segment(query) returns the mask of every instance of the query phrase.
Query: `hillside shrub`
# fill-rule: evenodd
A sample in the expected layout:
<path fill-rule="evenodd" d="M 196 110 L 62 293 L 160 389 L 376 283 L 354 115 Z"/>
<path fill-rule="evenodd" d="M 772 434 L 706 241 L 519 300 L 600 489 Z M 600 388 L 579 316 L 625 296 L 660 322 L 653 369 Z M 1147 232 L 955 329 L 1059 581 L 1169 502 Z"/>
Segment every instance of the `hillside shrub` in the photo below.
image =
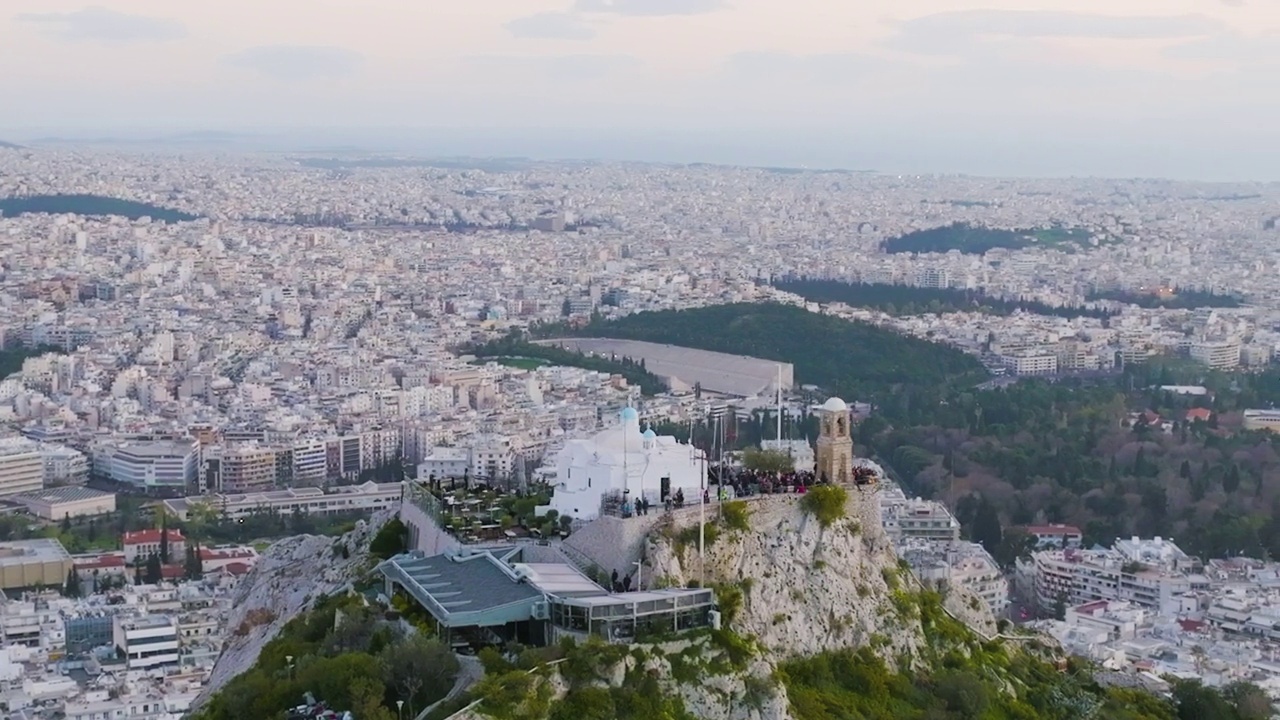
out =
<path fill-rule="evenodd" d="M 722 514 L 725 526 L 732 530 L 737 530 L 746 531 L 750 529 L 750 510 L 745 502 L 741 501 L 734 501 L 723 504 L 722 509 Z"/>
<path fill-rule="evenodd" d="M 819 485 L 808 489 L 801 501 L 801 506 L 806 512 L 815 517 L 823 528 L 827 528 L 845 516 L 845 508 L 848 498 L 848 494 L 844 487 L 837 485 Z"/>
<path fill-rule="evenodd" d="M 381 559 L 388 559 L 406 551 L 408 540 L 408 529 L 399 518 L 393 518 L 382 527 L 370 543 L 370 553 Z"/>

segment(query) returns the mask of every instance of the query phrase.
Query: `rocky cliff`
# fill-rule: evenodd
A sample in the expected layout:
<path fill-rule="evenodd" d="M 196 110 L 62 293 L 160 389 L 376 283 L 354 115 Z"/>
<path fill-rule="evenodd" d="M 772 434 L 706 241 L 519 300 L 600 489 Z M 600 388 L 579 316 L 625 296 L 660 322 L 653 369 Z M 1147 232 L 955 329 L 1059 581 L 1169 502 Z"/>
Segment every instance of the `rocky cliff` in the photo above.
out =
<path fill-rule="evenodd" d="M 803 496 L 771 496 L 748 504 L 747 530 L 733 530 L 722 524 L 700 559 L 693 533 L 676 526 L 651 534 L 646 549 L 647 574 L 666 584 L 684 587 L 694 582 L 742 592 L 741 608 L 732 620 L 733 628 L 739 634 L 756 638 L 770 652 L 784 656 L 808 654 L 875 643 L 887 661 L 917 651 L 921 638 L 920 628 L 900 619 L 903 602 L 899 594 L 909 592 L 910 576 L 901 569 L 877 518 L 858 492 L 851 492 L 844 517 L 825 528 L 799 506 Z"/>
<path fill-rule="evenodd" d="M 317 598 L 343 590 L 373 564 L 368 549 L 372 536 L 396 513 L 392 510 L 378 513 L 368 521 L 359 522 L 356 528 L 340 538 L 305 535 L 280 540 L 269 547 L 251 572 L 242 579 L 236 590 L 226 626 L 230 636 L 211 674 L 210 680 L 193 706 L 198 707 L 230 680 L 253 666 L 264 646 L 275 637 L 287 621 L 312 608 Z"/>
<path fill-rule="evenodd" d="M 528 686 L 512 691 L 519 678 L 487 679 L 477 690 L 495 712 L 486 713 L 483 702 L 454 717 L 477 720 L 503 714 L 513 707 L 496 708 L 495 698 L 523 698 L 518 709 L 527 717 L 544 717 L 555 704 L 585 702 L 582 687 L 620 689 L 615 697 L 675 697 L 690 716 L 712 720 L 790 720 L 793 716 L 786 688 L 778 679 L 778 668 L 789 659 L 849 648 L 870 648 L 890 666 L 922 670 L 932 652 L 922 624 L 924 606 L 914 581 L 898 561 L 880 525 L 874 498 L 852 491 L 842 517 L 825 526 L 803 508 L 801 496 L 769 496 L 736 506 L 736 519 L 707 528 L 704 556 L 698 555 L 696 514 L 682 513 L 651 529 L 643 543 L 645 586 L 686 586 L 693 583 L 716 587 L 727 632 L 700 632 L 669 642 L 597 652 L 599 675 L 583 679 L 581 657 L 547 668 L 529 674 Z M 957 600 L 983 632 L 995 627 L 984 606 L 974 609 L 966 596 Z M 610 556 L 620 551 L 618 542 L 584 543 L 583 553 Z M 666 714 L 670 708 L 648 708 Z"/>

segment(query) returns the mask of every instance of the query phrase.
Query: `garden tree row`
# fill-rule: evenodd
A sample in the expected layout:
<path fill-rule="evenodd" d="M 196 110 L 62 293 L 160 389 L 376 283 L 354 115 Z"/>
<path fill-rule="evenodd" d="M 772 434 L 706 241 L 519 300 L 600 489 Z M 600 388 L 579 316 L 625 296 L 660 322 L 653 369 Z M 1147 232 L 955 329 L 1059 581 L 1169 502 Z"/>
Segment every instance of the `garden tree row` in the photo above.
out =
<path fill-rule="evenodd" d="M 512 333 L 500 339 L 466 348 L 462 351 L 480 358 L 521 357 L 541 359 L 556 365 L 575 367 L 604 373 L 621 375 L 628 383 L 639 387 L 644 395 L 655 395 L 666 391 L 666 385 L 659 377 L 646 369 L 644 359 L 634 360 L 628 357 L 612 356 L 608 358 L 548 345 L 541 345 L 530 342 L 521 333 Z"/>
<path fill-rule="evenodd" d="M 873 309 L 892 315 L 914 315 L 926 313 L 975 312 L 996 315 L 1012 315 L 1015 311 L 1068 318 L 1085 317 L 1104 319 L 1116 314 L 1105 309 L 1074 306 L 1054 306 L 1034 300 L 1013 300 L 990 296 L 983 290 L 920 287 L 885 283 L 850 283 L 833 280 L 787 277 L 772 283 L 774 288 L 798 295 L 809 301 L 823 303 L 842 303 L 854 307 Z"/>

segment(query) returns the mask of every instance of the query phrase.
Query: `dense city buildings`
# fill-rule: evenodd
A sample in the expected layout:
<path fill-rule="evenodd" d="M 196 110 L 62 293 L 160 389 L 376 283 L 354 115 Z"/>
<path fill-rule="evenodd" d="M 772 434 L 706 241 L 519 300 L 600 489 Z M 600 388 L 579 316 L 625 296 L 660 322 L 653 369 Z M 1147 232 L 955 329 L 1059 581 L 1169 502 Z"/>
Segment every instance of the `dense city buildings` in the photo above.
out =
<path fill-rule="evenodd" d="M 541 336 L 549 345 L 630 362 L 661 381 L 658 392 L 618 370 L 563 366 L 529 357 L 471 357 L 469 348 L 532 328 L 737 302 L 780 302 L 956 346 L 998 376 L 1102 375 L 1167 354 L 1217 370 L 1266 367 L 1280 344 L 1280 254 L 1273 219 L 1280 194 L 1274 186 L 1089 179 L 1040 180 L 773 171 L 746 168 L 608 163 L 525 163 L 501 169 L 388 163 L 388 167 L 324 166 L 276 155 L 150 154 L 42 148 L 0 151 L 0 197 L 91 193 L 173 208 L 194 217 L 88 215 L 86 210 L 0 217 L 0 347 L 13 371 L 0 380 L 0 506 L 40 526 L 51 538 L 0 544 L 0 664 L 0 680 L 23 687 L 22 707 L 59 706 L 66 718 L 180 717 L 207 676 L 230 630 L 221 626 L 237 583 L 260 558 L 254 547 L 198 547 L 176 529 L 151 528 L 122 538 L 119 551 L 72 554 L 55 538 L 59 526 L 116 511 L 119 494 L 178 522 L 362 514 L 399 507 L 421 482 L 518 490 L 542 480 L 555 489 L 549 507 L 572 523 L 642 498 L 659 508 L 678 493 L 692 503 L 701 497 L 707 457 L 692 445 L 693 423 L 786 405 L 819 416 L 819 442 L 778 433 L 762 445 L 790 456 L 796 470 L 834 474 L 854 463 L 853 417 L 875 412 L 804 388 L 792 364 L 642 342 Z M 942 502 L 915 498 L 886 480 L 879 492 L 880 519 L 893 548 L 924 584 L 961 591 L 994 613 L 1062 615 L 1050 629 L 1071 648 L 1116 668 L 1153 667 L 1219 680 L 1245 676 L 1226 667 L 1233 660 L 1276 678 L 1274 564 L 1237 558 L 1199 562 L 1166 538 L 1120 540 L 1111 548 L 1085 547 L 1082 529 L 1025 517 L 1032 554 L 1019 565 L 1017 603 L 995 558 Z M 428 606 L 444 591 L 495 604 L 476 613 L 442 612 L 439 621 L 462 629 L 528 622 L 551 635 L 632 637 L 643 620 L 700 627 L 715 622 L 709 590 L 667 590 L 652 596 L 648 620 L 603 591 L 563 600 L 583 579 L 539 561 L 531 557 L 404 556 L 381 567 L 390 585 L 414 588 Z M 788 277 L 948 294 L 874 305 L 808 299 L 777 286 Z M 1000 243 L 896 250 L 889 241 L 947 227 L 995 230 Z M 71 655 L 87 674 L 105 662 L 136 681 L 133 693 L 113 693 L 46 670 Z M 1280 428 L 1276 412 L 1260 407 L 1243 415 L 1245 429 Z M 1196 407 L 1173 419 L 1210 423 L 1214 414 Z M 500 592 L 488 598 L 470 584 L 473 572 Z M 448 573 L 450 586 L 432 590 L 424 577 Z M 982 307 L 995 301 L 1026 305 L 1005 313 Z M 1169 392 L 1202 398 L 1204 387 L 1171 387 Z M 506 527 L 478 528 L 506 543 Z M 202 574 L 183 567 L 188 550 Z"/>

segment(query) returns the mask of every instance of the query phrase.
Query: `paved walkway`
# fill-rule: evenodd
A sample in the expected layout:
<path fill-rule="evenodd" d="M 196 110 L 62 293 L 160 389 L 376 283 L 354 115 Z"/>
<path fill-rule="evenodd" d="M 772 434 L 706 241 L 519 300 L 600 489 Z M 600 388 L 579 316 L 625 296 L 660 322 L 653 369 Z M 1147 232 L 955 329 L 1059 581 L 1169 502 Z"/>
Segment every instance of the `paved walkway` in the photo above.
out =
<path fill-rule="evenodd" d="M 416 716 L 416 720 L 423 720 L 433 710 L 440 705 L 456 698 L 468 690 L 484 677 L 484 668 L 479 659 L 473 656 L 457 655 L 460 665 L 459 671 L 456 677 L 454 685 L 445 697 L 424 709 Z"/>

